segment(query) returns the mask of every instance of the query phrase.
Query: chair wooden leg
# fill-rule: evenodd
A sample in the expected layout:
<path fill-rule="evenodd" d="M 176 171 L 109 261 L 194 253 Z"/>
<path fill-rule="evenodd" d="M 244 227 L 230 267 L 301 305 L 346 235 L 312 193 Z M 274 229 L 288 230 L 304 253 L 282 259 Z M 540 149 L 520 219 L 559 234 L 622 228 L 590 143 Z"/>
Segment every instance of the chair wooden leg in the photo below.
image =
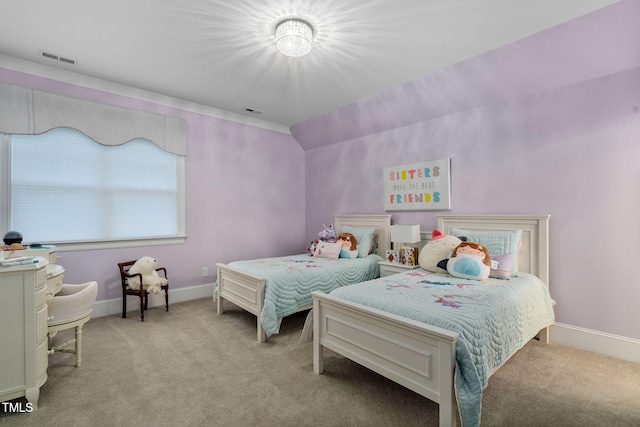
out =
<path fill-rule="evenodd" d="M 126 302 L 127 296 L 123 291 L 123 299 L 122 306 L 123 304 L 122 313 L 122 318 L 126 318 Z"/>
<path fill-rule="evenodd" d="M 81 363 L 81 357 L 82 335 L 82 325 L 78 325 L 75 329 L 76 342 L 75 343 L 76 363 L 76 367 L 80 367 Z"/>
<path fill-rule="evenodd" d="M 166 310 L 168 313 L 169 307 L 169 301 L 168 288 L 168 284 L 165 288 L 165 298 Z"/>
<path fill-rule="evenodd" d="M 141 318 L 141 322 L 144 322 L 144 317 L 145 301 L 143 296 L 141 294 L 140 297 L 140 306 Z"/>

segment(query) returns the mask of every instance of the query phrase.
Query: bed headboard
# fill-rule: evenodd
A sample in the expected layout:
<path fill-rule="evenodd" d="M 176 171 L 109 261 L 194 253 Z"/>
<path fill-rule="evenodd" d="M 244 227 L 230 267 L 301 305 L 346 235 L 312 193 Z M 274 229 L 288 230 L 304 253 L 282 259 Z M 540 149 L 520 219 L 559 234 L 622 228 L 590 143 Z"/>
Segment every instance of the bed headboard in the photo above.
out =
<path fill-rule="evenodd" d="M 438 229 L 448 235 L 451 228 L 457 228 L 482 231 L 515 230 L 522 230 L 522 242 L 519 257 L 519 271 L 531 273 L 539 277 L 549 287 L 549 232 L 548 227 L 550 215 L 438 215 Z"/>
<path fill-rule="evenodd" d="M 391 244 L 390 237 L 391 215 L 357 215 L 347 214 L 343 215 L 335 215 L 334 220 L 334 228 L 338 234 L 344 224 L 352 227 L 365 228 L 374 228 L 378 239 L 378 247 L 377 254 L 384 258 L 386 257 L 386 253 L 390 248 Z"/>

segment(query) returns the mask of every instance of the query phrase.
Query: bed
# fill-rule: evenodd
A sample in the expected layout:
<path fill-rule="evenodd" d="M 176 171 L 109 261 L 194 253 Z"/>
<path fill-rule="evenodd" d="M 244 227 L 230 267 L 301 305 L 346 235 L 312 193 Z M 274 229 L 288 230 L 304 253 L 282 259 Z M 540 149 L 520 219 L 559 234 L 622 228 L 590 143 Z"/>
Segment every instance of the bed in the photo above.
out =
<path fill-rule="evenodd" d="M 313 292 L 313 365 L 316 375 L 324 372 L 323 349 L 327 348 L 396 382 L 439 404 L 439 426 L 455 426 L 457 421 L 456 410 L 460 412 L 463 425 L 467 427 L 480 424 L 482 392 L 490 375 L 529 340 L 537 335 L 542 342 L 549 341 L 549 327 L 554 321 L 552 303 L 548 290 L 549 276 L 548 231 L 549 216 L 529 215 L 439 215 L 437 228 L 446 234 L 459 229 L 481 232 L 510 232 L 522 229 L 517 276 L 508 280 L 490 279 L 485 283 L 456 278 L 447 274 L 432 273 L 419 269 L 339 289 L 331 293 Z M 494 324 L 496 318 L 511 319 L 511 310 L 505 310 L 499 301 L 503 298 L 485 297 L 479 287 L 493 284 L 493 291 L 504 290 L 514 294 L 520 289 L 530 289 L 519 284 L 520 279 L 533 281 L 532 289 L 523 291 L 536 297 L 524 296 L 528 305 L 526 310 L 516 310 L 527 314 L 531 309 L 535 315 L 527 315 L 523 321 L 518 320 L 515 336 L 507 340 L 496 339 L 494 332 L 502 329 Z M 451 320 L 449 313 L 457 312 L 456 298 L 473 287 L 473 298 L 483 301 L 472 308 L 468 301 L 468 307 L 460 311 L 462 319 Z M 475 323 L 475 312 L 482 313 L 496 310 L 486 331 L 478 325 L 469 331 L 465 317 L 469 316 Z M 409 310 L 421 286 L 433 295 L 431 302 L 420 305 L 419 312 Z M 390 313 L 397 301 L 406 301 L 407 308 L 400 315 Z M 376 297 L 373 290 L 399 288 L 402 292 L 387 292 L 383 298 Z M 493 349 L 480 348 L 480 356 L 473 351 L 488 342 Z M 409 285 L 403 280 L 414 280 Z"/>
<path fill-rule="evenodd" d="M 358 229 L 372 228 L 376 237 L 377 245 L 376 253 L 365 258 L 351 259 L 341 259 L 333 261 L 330 272 L 326 261 L 322 268 L 305 268 L 319 265 L 320 260 L 305 254 L 291 256 L 234 262 L 229 264 L 217 263 L 217 279 L 214 295 L 219 315 L 223 314 L 223 301 L 226 300 L 257 316 L 257 342 L 263 342 L 277 330 L 281 318 L 299 311 L 307 310 L 312 307 L 311 292 L 319 289 L 327 292 L 339 286 L 378 277 L 379 273 L 378 263 L 385 255 L 390 246 L 390 215 L 335 215 L 334 220 L 334 229 L 339 232 L 346 226 Z M 361 271 L 357 275 L 354 268 L 363 269 L 357 263 L 367 263 L 370 267 L 365 276 Z M 282 269 L 297 274 L 294 284 L 289 278 L 283 278 Z"/>

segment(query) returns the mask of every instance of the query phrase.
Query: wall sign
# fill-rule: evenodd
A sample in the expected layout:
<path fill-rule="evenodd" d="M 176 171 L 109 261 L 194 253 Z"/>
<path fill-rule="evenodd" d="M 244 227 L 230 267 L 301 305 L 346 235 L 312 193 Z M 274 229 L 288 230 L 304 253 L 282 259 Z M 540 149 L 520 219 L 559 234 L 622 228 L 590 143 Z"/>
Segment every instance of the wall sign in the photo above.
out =
<path fill-rule="evenodd" d="M 450 158 L 388 167 L 383 167 L 384 198 L 385 210 L 446 210 L 451 209 L 450 188 Z"/>

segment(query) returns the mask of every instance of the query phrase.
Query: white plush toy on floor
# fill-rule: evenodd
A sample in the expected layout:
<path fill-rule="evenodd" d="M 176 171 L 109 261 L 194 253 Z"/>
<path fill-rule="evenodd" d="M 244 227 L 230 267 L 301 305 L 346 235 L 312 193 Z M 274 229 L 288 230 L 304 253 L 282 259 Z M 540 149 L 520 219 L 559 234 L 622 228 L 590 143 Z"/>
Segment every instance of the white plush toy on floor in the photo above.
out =
<path fill-rule="evenodd" d="M 138 274 L 142 274 L 142 285 L 145 290 L 150 293 L 159 293 L 161 290 L 161 286 L 167 285 L 167 280 L 159 276 L 156 270 L 157 261 L 153 258 L 148 256 L 144 256 L 135 262 L 128 272 L 129 275 Z M 138 276 L 128 278 L 128 283 L 130 288 L 136 290 L 140 289 L 140 280 Z"/>

